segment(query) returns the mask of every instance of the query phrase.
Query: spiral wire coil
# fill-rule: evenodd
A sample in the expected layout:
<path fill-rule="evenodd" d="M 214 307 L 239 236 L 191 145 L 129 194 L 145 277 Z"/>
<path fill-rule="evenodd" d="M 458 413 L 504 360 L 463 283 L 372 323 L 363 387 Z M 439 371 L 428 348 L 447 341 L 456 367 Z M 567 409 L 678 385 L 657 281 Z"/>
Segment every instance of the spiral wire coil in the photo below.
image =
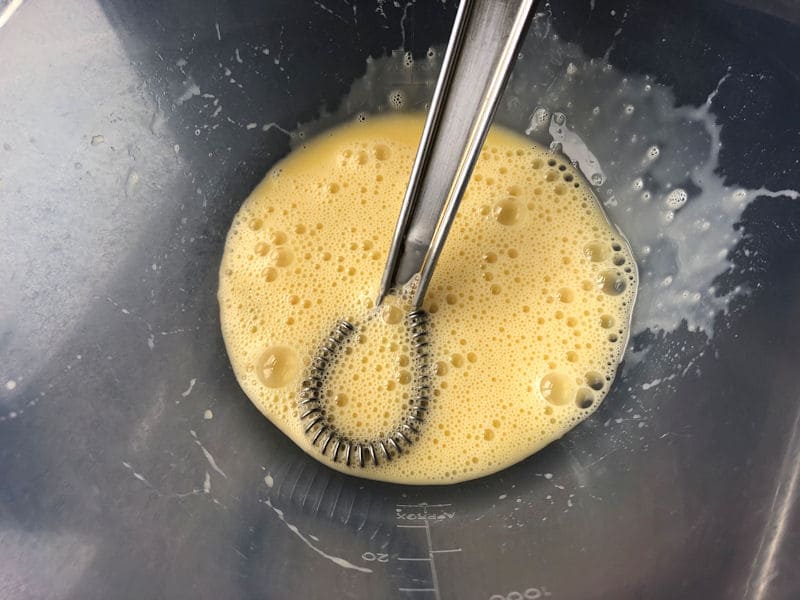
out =
<path fill-rule="evenodd" d="M 340 320 L 322 342 L 308 367 L 302 384 L 298 402 L 301 421 L 305 424 L 304 431 L 321 453 L 335 462 L 343 462 L 348 466 L 376 466 L 383 461 L 390 461 L 411 447 L 417 438 L 430 405 L 431 393 L 429 315 L 421 308 L 408 313 L 405 318 L 405 325 L 408 331 L 413 369 L 412 393 L 408 408 L 399 423 L 385 436 L 371 440 L 355 439 L 344 434 L 332 424 L 327 413 L 324 400 L 328 374 L 341 357 L 345 347 L 356 332 L 356 327 L 348 321 Z"/>

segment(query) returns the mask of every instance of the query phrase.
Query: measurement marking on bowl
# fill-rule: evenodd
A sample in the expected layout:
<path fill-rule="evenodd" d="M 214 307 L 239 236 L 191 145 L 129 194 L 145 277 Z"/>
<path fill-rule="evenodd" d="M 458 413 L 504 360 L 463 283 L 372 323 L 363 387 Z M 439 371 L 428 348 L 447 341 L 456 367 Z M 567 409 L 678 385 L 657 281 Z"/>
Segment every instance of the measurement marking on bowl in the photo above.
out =
<path fill-rule="evenodd" d="M 421 521 L 421 523 L 408 524 L 400 522 L 396 523 L 396 528 L 413 529 L 422 529 L 426 532 L 424 542 L 427 552 L 427 556 L 418 556 L 408 557 L 398 556 L 396 560 L 407 562 L 426 562 L 430 564 L 431 582 L 431 587 L 399 587 L 398 591 L 411 594 L 424 593 L 429 593 L 437 600 L 441 599 L 435 560 L 435 555 L 461 552 L 462 548 L 434 549 L 432 541 L 431 528 L 431 523 L 453 519 L 455 515 L 455 510 L 446 511 L 452 504 L 396 504 L 396 517 L 398 521 L 410 520 L 415 521 Z"/>

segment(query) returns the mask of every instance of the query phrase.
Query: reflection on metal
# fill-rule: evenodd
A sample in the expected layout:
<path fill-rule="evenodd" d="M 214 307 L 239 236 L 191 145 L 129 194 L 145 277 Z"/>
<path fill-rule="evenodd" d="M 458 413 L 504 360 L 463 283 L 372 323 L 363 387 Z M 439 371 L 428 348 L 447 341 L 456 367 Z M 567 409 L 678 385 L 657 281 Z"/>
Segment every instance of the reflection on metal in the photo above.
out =
<path fill-rule="evenodd" d="M 415 277 L 419 278 L 412 300 L 413 308 L 420 307 L 451 226 L 516 58 L 536 2 L 532 0 L 462 0 L 446 51 L 389 251 L 377 301 L 379 305 L 389 293 L 404 286 Z"/>
<path fill-rule="evenodd" d="M 22 4 L 24 0 L 0 0 L 0 28 L 2 28 L 10 19 L 16 11 Z"/>

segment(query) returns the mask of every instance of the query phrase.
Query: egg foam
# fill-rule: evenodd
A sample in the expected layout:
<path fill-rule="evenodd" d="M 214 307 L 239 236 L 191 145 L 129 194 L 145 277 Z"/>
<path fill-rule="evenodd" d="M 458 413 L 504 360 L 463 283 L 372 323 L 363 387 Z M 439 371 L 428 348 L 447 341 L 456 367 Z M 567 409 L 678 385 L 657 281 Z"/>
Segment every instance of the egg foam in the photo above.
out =
<path fill-rule="evenodd" d="M 596 410 L 608 392 L 625 349 L 638 282 L 635 260 L 624 236 L 609 222 L 589 185 L 568 161 L 520 135 L 496 126 L 489 132 L 422 305 L 430 316 L 432 387 L 430 405 L 417 440 L 395 459 L 364 467 L 348 466 L 315 448 L 300 416 L 298 397 L 303 377 L 322 340 L 340 318 L 360 324 L 353 340 L 327 376 L 323 403 L 330 422 L 350 438 L 368 440 L 387 435 L 406 414 L 415 375 L 401 297 L 391 297 L 379 307 L 373 305 L 424 122 L 423 114 L 396 114 L 358 119 L 316 136 L 275 165 L 240 208 L 229 231 L 220 268 L 218 296 L 223 337 L 238 382 L 259 411 L 312 457 L 339 471 L 371 479 L 408 484 L 448 484 L 488 475 L 522 460 L 557 439 Z"/>

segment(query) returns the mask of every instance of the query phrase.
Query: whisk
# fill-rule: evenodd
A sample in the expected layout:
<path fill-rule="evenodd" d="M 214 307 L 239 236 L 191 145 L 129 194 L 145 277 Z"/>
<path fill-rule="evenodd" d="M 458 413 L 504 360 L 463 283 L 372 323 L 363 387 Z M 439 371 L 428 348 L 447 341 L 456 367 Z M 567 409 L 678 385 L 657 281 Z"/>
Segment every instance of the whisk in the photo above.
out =
<path fill-rule="evenodd" d="M 537 0 L 462 0 L 459 6 L 392 240 L 376 303 L 379 307 L 389 295 L 411 285 L 411 308 L 404 320 L 414 369 L 410 400 L 405 414 L 388 434 L 378 439 L 355 439 L 344 434 L 329 420 L 324 401 L 327 375 L 343 357 L 345 347 L 355 334 L 358 326 L 346 320 L 339 320 L 318 347 L 305 374 L 299 395 L 299 416 L 314 447 L 333 461 L 361 468 L 397 458 L 417 440 L 431 405 L 432 380 L 429 314 L 421 308 L 424 297 L 512 67 Z"/>

